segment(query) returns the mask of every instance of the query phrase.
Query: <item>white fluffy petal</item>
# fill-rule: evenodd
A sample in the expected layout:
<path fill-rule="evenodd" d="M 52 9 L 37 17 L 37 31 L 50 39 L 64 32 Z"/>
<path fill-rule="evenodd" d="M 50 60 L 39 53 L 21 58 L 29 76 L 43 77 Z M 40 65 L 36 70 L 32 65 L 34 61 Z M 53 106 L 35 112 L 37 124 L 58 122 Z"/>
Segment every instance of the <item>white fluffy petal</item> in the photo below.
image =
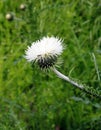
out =
<path fill-rule="evenodd" d="M 28 61 L 33 61 L 38 59 L 39 57 L 40 56 L 45 58 L 46 54 L 48 56 L 57 56 L 61 54 L 63 50 L 62 40 L 55 37 L 44 37 L 39 41 L 33 42 L 30 48 L 29 46 L 28 49 L 26 51 L 26 56 L 25 56 Z"/>

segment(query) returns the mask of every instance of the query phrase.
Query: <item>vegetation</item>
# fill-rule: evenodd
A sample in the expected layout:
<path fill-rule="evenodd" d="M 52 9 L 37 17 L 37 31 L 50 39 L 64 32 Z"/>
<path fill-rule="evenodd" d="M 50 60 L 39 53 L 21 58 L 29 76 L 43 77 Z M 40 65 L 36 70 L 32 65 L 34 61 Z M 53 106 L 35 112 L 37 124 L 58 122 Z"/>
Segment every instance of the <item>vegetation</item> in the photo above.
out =
<path fill-rule="evenodd" d="M 66 47 L 61 58 L 62 58 L 63 62 L 60 66 L 59 71 L 83 84 L 88 86 L 101 93 L 101 35 L 101 1 L 99 0 L 34 0 L 0 0 L 0 130 L 101 130 L 101 99 L 87 94 L 78 89 L 74 87 L 70 84 L 60 79 L 51 71 L 46 73 L 42 71 L 35 65 L 27 62 L 24 57 L 26 48 L 33 42 L 45 36 L 56 36 L 64 39 L 64 44 Z M 7 13 L 11 15 L 11 19 L 7 17 Z M 21 8 L 21 4 L 24 4 L 24 8 Z"/>

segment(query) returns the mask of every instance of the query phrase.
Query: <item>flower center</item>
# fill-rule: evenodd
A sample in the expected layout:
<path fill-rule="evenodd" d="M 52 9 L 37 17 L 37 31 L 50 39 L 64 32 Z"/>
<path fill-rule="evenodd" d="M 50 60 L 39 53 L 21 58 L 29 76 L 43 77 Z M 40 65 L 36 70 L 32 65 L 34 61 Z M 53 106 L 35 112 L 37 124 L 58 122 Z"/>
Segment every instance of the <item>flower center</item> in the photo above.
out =
<path fill-rule="evenodd" d="M 43 56 L 45 57 L 39 56 L 38 60 L 38 64 L 41 69 L 47 69 L 55 65 L 56 61 L 57 61 L 57 57 L 55 56 Z"/>

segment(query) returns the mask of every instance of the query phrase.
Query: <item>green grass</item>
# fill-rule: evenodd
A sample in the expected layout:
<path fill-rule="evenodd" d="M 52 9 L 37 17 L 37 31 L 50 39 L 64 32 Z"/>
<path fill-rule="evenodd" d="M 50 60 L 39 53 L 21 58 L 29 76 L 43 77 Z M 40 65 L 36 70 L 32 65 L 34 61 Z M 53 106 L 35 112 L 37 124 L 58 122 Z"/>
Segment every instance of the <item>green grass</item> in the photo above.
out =
<path fill-rule="evenodd" d="M 40 70 L 37 66 L 27 62 L 24 57 L 26 48 L 33 42 L 45 36 L 56 36 L 64 39 L 64 44 L 66 47 L 62 55 L 63 62 L 59 69 L 63 73 L 71 77 L 79 82 L 91 87 L 101 93 L 101 35 L 101 1 L 97 0 L 39 0 L 18 0 L 0 0 L 0 130 L 56 130 L 56 127 L 58 127 L 62 130 L 101 130 L 101 100 L 91 96 L 74 87 L 70 84 L 60 79 L 51 71 L 47 73 Z M 14 16 L 14 20 L 8 21 L 5 17 L 10 11 Z M 25 3 L 27 8 L 23 11 L 19 9 L 20 4 Z"/>

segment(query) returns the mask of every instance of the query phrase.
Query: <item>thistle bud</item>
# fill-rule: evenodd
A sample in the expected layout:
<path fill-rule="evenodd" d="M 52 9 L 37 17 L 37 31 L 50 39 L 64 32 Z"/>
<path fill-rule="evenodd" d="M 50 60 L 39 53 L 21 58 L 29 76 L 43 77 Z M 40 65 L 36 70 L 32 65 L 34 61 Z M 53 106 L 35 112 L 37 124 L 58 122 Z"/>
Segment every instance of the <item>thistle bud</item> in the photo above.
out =
<path fill-rule="evenodd" d="M 26 9 L 26 5 L 25 4 L 21 4 L 20 6 L 20 10 L 25 10 Z"/>
<path fill-rule="evenodd" d="M 14 17 L 11 13 L 7 13 L 6 15 L 6 19 L 9 21 L 11 21 L 15 18 Z"/>

